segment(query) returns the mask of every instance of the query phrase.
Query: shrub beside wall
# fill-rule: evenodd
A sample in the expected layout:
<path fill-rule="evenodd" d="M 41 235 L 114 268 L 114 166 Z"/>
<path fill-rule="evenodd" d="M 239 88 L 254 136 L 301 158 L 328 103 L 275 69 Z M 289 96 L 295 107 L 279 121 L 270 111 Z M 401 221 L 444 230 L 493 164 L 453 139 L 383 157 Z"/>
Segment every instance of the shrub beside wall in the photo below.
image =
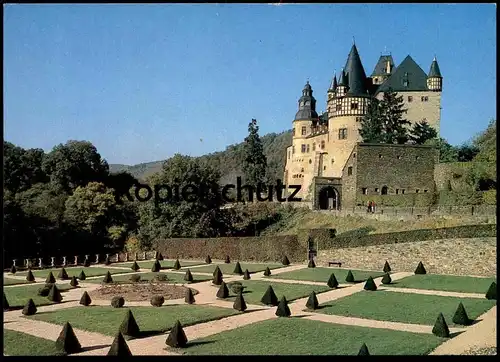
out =
<path fill-rule="evenodd" d="M 411 207 L 413 206 L 420 207 L 424 207 L 431 206 L 434 201 L 434 196 L 432 192 L 426 193 L 416 193 L 393 195 L 357 195 L 357 204 L 366 207 L 368 202 L 371 201 L 375 202 L 379 206 Z"/>

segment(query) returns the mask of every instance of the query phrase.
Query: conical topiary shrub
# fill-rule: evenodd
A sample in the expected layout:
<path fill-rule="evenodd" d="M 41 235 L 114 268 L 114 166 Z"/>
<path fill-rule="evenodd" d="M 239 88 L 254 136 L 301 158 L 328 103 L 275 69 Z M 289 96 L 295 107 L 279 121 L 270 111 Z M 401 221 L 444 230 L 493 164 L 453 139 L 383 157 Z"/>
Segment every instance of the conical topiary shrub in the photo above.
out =
<path fill-rule="evenodd" d="M 243 312 L 247 309 L 247 306 L 245 300 L 244 300 L 242 292 L 240 291 L 237 295 L 237 296 L 233 305 L 233 308 L 238 311 Z"/>
<path fill-rule="evenodd" d="M 217 266 L 215 275 L 214 275 L 212 283 L 215 285 L 221 285 L 223 282 L 223 277 L 222 273 L 218 267 L 219 266 Z"/>
<path fill-rule="evenodd" d="M 425 269 L 422 262 L 420 261 L 414 273 L 415 274 L 426 274 L 426 270 Z"/>
<path fill-rule="evenodd" d="M 91 303 L 91 299 L 87 291 L 83 291 L 85 292 L 83 293 L 79 303 L 80 304 L 84 306 L 89 306 Z"/>
<path fill-rule="evenodd" d="M 318 308 L 319 304 L 316 294 L 313 290 L 306 303 L 306 308 L 312 310 L 314 310 Z"/>
<path fill-rule="evenodd" d="M 251 278 L 250 274 L 248 270 L 249 269 L 246 269 L 243 275 L 243 279 L 246 280 L 250 280 Z"/>
<path fill-rule="evenodd" d="M 308 265 L 308 268 L 315 268 L 316 266 L 313 258 L 310 258 Z"/>
<path fill-rule="evenodd" d="M 79 275 L 78 278 L 80 281 L 85 280 L 86 280 L 86 276 L 83 270 L 82 270 Z"/>
<path fill-rule="evenodd" d="M 370 275 L 366 282 L 364 286 L 364 290 L 371 291 L 376 291 L 377 289 L 377 287 L 375 283 L 374 282 L 373 278 Z"/>
<path fill-rule="evenodd" d="M 178 259 L 176 259 L 176 260 L 173 267 L 174 270 L 178 270 L 181 269 L 181 265 Z"/>
<path fill-rule="evenodd" d="M 289 317 L 291 314 L 291 312 L 288 306 L 288 303 L 285 297 L 286 296 L 283 296 L 280 301 L 277 307 L 277 309 L 275 315 L 279 317 Z"/>
<path fill-rule="evenodd" d="M 194 304 L 195 302 L 195 300 L 193 292 L 191 288 L 187 288 L 185 295 L 185 302 L 188 304 Z"/>
<path fill-rule="evenodd" d="M 392 278 L 391 278 L 389 273 L 388 272 L 383 276 L 382 280 L 382 284 L 390 284 L 392 282 Z"/>
<path fill-rule="evenodd" d="M 221 273 L 222 273 L 218 265 L 216 265 L 216 267 L 213 272 L 213 274 L 214 278 L 216 274 L 220 272 Z"/>
<path fill-rule="evenodd" d="M 163 255 L 160 253 L 162 252 L 158 253 L 158 256 L 157 254 L 156 260 L 163 261 L 164 259 Z"/>
<path fill-rule="evenodd" d="M 290 265 L 290 262 L 287 256 L 285 255 L 284 255 L 282 260 L 282 264 L 286 266 Z"/>
<path fill-rule="evenodd" d="M 164 304 L 165 300 L 164 296 L 160 295 L 156 295 L 151 297 L 150 304 L 155 307 L 160 307 Z"/>
<path fill-rule="evenodd" d="M 267 277 L 271 275 L 271 271 L 268 266 L 267 268 L 266 266 L 266 268 L 263 275 Z"/>
<path fill-rule="evenodd" d="M 75 334 L 72 327 L 69 322 L 66 322 L 63 327 L 61 332 L 55 343 L 56 350 L 63 353 L 68 354 L 78 353 L 82 351 L 82 347 Z"/>
<path fill-rule="evenodd" d="M 496 282 L 492 282 L 485 296 L 487 299 L 492 300 L 497 300 L 497 286 Z"/>
<path fill-rule="evenodd" d="M 208 254 L 205 260 L 206 265 L 207 264 L 211 264 L 212 262 L 211 258 Z"/>
<path fill-rule="evenodd" d="M 181 348 L 186 347 L 187 343 L 187 338 L 184 332 L 181 324 L 180 321 L 177 321 L 172 329 L 171 329 L 169 334 L 166 340 L 166 344 L 171 347 L 177 348 Z"/>
<path fill-rule="evenodd" d="M 327 280 L 327 285 L 331 288 L 337 288 L 339 284 L 334 274 L 335 273 L 332 273 L 328 281 Z"/>
<path fill-rule="evenodd" d="M 228 264 L 230 263 L 230 259 L 229 255 L 226 255 L 225 259 L 225 263 Z"/>
<path fill-rule="evenodd" d="M 278 299 L 271 285 L 269 285 L 265 293 L 261 299 L 261 303 L 262 303 L 269 306 L 277 306 L 279 303 Z"/>
<path fill-rule="evenodd" d="M 46 284 L 44 287 L 39 289 L 37 295 L 45 297 L 47 297 L 53 284 Z"/>
<path fill-rule="evenodd" d="M 222 282 L 218 291 L 216 294 L 217 298 L 224 299 L 229 297 L 229 291 L 225 282 Z"/>
<path fill-rule="evenodd" d="M 130 309 L 128 309 L 126 313 L 125 317 L 121 324 L 119 328 L 119 330 L 124 336 L 137 337 L 140 335 L 140 330 L 138 325 Z"/>
<path fill-rule="evenodd" d="M 69 277 L 64 267 L 63 267 L 58 274 L 57 278 L 61 280 L 68 280 L 69 278 Z"/>
<path fill-rule="evenodd" d="M 131 352 L 121 332 L 118 332 L 113 341 L 109 350 L 107 354 L 109 356 L 132 356 Z"/>
<path fill-rule="evenodd" d="M 17 267 L 16 269 L 15 265 L 12 265 L 11 269 L 10 267 L 10 272 L 11 274 L 15 274 L 17 271 Z"/>
<path fill-rule="evenodd" d="M 27 303 L 24 307 L 22 311 L 22 314 L 27 316 L 32 315 L 33 315 L 36 313 L 37 309 L 32 299 L 30 298 Z"/>
<path fill-rule="evenodd" d="M 435 335 L 439 337 L 448 338 L 450 337 L 450 334 L 448 326 L 446 322 L 442 313 L 441 312 L 438 316 L 436 321 L 431 332 Z"/>
<path fill-rule="evenodd" d="M 137 262 L 135 261 L 134 261 L 131 267 L 132 270 L 137 272 L 138 270 L 139 272 L 140 268 Z"/>
<path fill-rule="evenodd" d="M 186 274 L 185 272 L 184 280 L 188 282 L 193 282 L 194 279 L 190 270 L 191 269 L 187 269 Z"/>
<path fill-rule="evenodd" d="M 159 261 L 157 260 L 156 259 L 152 267 L 151 271 L 154 272 L 159 272 L 161 269 L 161 265 Z"/>
<path fill-rule="evenodd" d="M 4 292 L 3 295 L 3 310 L 6 311 L 10 309 L 10 306 Z"/>
<path fill-rule="evenodd" d="M 365 343 L 364 342 L 360 349 L 358 353 L 358 356 L 366 356 L 370 355 L 370 354 L 367 347 Z"/>
<path fill-rule="evenodd" d="M 73 287 L 77 287 L 79 283 L 78 282 L 75 276 L 72 276 L 71 278 L 70 285 Z"/>
<path fill-rule="evenodd" d="M 472 321 L 469 318 L 462 303 L 460 302 L 454 315 L 452 320 L 454 324 L 462 325 L 466 325 L 464 326 L 470 325 Z"/>
<path fill-rule="evenodd" d="M 48 276 L 47 277 L 45 282 L 47 283 L 45 284 L 52 284 L 56 283 L 56 280 L 53 274 L 51 273 L 53 272 L 49 272 Z"/>
<path fill-rule="evenodd" d="M 26 279 L 28 282 L 35 282 L 35 278 L 31 270 L 29 269 L 27 274 Z"/>
<path fill-rule="evenodd" d="M 349 283 L 354 283 L 355 281 L 354 277 L 351 271 L 352 270 L 349 270 L 347 275 L 345 281 Z"/>
<path fill-rule="evenodd" d="M 113 281 L 111 274 L 108 270 L 102 282 L 107 284 L 108 283 L 112 283 Z"/>
<path fill-rule="evenodd" d="M 385 261 L 385 263 L 383 269 L 384 273 L 388 273 L 391 272 L 391 268 L 388 262 L 389 261 Z"/>
<path fill-rule="evenodd" d="M 57 303 L 60 303 L 62 300 L 63 299 L 58 288 L 57 288 L 56 284 L 52 284 L 52 286 L 47 297 L 50 301 Z"/>
<path fill-rule="evenodd" d="M 242 275 L 243 273 L 241 266 L 239 262 L 240 261 L 238 261 L 235 266 L 233 273 L 234 274 Z"/>

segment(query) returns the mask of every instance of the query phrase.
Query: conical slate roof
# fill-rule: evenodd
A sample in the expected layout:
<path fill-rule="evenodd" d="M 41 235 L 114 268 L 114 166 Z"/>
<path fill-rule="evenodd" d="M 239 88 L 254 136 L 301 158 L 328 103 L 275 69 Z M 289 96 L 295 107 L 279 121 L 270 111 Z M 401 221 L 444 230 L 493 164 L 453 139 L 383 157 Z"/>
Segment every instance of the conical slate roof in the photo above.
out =
<path fill-rule="evenodd" d="M 344 69 L 342 69 L 340 76 L 339 84 L 337 85 L 342 86 L 348 86 L 348 82 L 346 73 Z"/>
<path fill-rule="evenodd" d="M 329 90 L 333 91 L 336 90 L 336 89 L 338 85 L 336 74 L 334 74 Z"/>
<path fill-rule="evenodd" d="M 414 61 L 409 54 L 398 67 L 394 71 L 392 75 L 377 89 L 377 93 L 387 91 L 390 87 L 394 92 L 407 91 L 428 91 L 427 82 L 427 76 L 420 66 Z M 405 81 L 407 82 L 405 86 Z"/>
<path fill-rule="evenodd" d="M 360 59 L 358 51 L 354 43 L 350 52 L 344 69 L 347 76 L 348 85 L 349 89 L 348 90 L 347 95 L 358 96 L 368 96 L 367 85 L 367 81 L 366 74 Z"/>
<path fill-rule="evenodd" d="M 438 63 L 436 58 L 434 58 L 432 63 L 431 64 L 430 70 L 428 76 L 429 77 L 442 77 Z"/>
<path fill-rule="evenodd" d="M 312 96 L 313 92 L 308 80 L 302 92 L 302 95 L 299 100 L 299 109 L 295 116 L 295 120 L 307 120 L 318 119 L 318 115 L 315 108 L 316 104 L 316 99 Z"/>

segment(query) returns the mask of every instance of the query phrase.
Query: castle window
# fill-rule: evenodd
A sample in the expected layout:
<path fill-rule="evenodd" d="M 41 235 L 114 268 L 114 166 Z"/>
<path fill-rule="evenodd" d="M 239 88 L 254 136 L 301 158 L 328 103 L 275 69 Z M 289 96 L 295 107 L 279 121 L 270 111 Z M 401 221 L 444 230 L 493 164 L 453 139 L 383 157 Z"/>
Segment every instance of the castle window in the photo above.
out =
<path fill-rule="evenodd" d="M 326 166 L 325 167 L 324 165 L 323 170 L 326 170 Z"/>
<path fill-rule="evenodd" d="M 315 151 L 316 145 L 313 141 L 312 147 L 312 151 Z"/>
<path fill-rule="evenodd" d="M 310 146 L 311 145 L 307 144 L 306 151 L 308 154 L 310 151 Z"/>
<path fill-rule="evenodd" d="M 364 117 L 356 117 L 356 122 L 362 122 L 363 118 Z"/>
<path fill-rule="evenodd" d="M 382 154 L 379 154 L 379 158 L 382 158 L 383 157 Z"/>
<path fill-rule="evenodd" d="M 338 111 L 336 112 L 341 111 L 342 107 L 341 104 L 337 104 L 336 107 L 336 111 Z"/>
<path fill-rule="evenodd" d="M 424 193 L 427 193 L 428 191 L 429 190 L 425 190 L 424 188 Z"/>
<path fill-rule="evenodd" d="M 421 99 L 422 102 L 427 102 L 428 100 L 428 96 L 422 96 Z"/>
<path fill-rule="evenodd" d="M 310 160 L 309 158 L 309 164 L 313 163 L 312 162 L 311 158 Z"/>
<path fill-rule="evenodd" d="M 334 158 L 332 158 L 331 161 L 332 165 L 334 162 Z"/>
<path fill-rule="evenodd" d="M 375 188 L 375 192 L 378 193 L 379 192 L 379 188 Z"/>
<path fill-rule="evenodd" d="M 305 103 L 305 106 L 309 106 L 310 104 L 309 100 L 308 102 L 307 100 Z"/>
<path fill-rule="evenodd" d="M 415 159 L 418 160 L 419 158 L 419 156 L 416 156 Z"/>
<path fill-rule="evenodd" d="M 399 154 L 397 157 L 398 160 L 402 158 L 401 157 Z"/>
<path fill-rule="evenodd" d="M 353 153 L 353 158 L 356 158 L 356 153 Z"/>
<path fill-rule="evenodd" d="M 339 129 L 339 133 L 338 138 L 341 139 L 346 139 L 347 137 L 347 129 L 345 128 L 341 128 L 343 129 Z"/>
<path fill-rule="evenodd" d="M 304 125 L 301 129 L 301 135 L 306 135 L 306 128 Z"/>
<path fill-rule="evenodd" d="M 382 195 L 387 195 L 388 191 L 388 190 L 387 186 L 383 186 L 381 192 Z"/>
<path fill-rule="evenodd" d="M 367 195 L 367 188 L 362 188 L 362 193 L 363 195 Z"/>
<path fill-rule="evenodd" d="M 401 194 L 405 194 L 405 189 L 401 189 Z"/>
<path fill-rule="evenodd" d="M 304 153 L 305 153 L 306 149 L 306 145 L 304 144 L 302 144 L 301 147 L 301 152 Z"/>
<path fill-rule="evenodd" d="M 396 191 L 396 194 L 399 194 L 399 189 L 394 190 Z"/>
<path fill-rule="evenodd" d="M 415 192 L 418 193 L 421 191 L 418 189 L 416 189 Z"/>
<path fill-rule="evenodd" d="M 408 101 L 410 104 L 413 100 L 413 97 L 412 96 L 408 96 Z"/>
<path fill-rule="evenodd" d="M 292 154 L 296 153 L 295 152 L 295 146 L 292 146 Z"/>
<path fill-rule="evenodd" d="M 325 147 L 325 142 L 323 139 L 321 142 L 321 149 L 324 149 Z"/>
<path fill-rule="evenodd" d="M 352 167 L 348 167 L 348 176 L 351 176 L 352 174 Z"/>
<path fill-rule="evenodd" d="M 351 103 L 351 110 L 357 110 L 358 108 L 358 103 Z"/>
<path fill-rule="evenodd" d="M 301 168 L 301 172 L 304 172 L 304 168 Z"/>
<path fill-rule="evenodd" d="M 408 87 L 408 80 L 404 80 L 403 82 L 403 86 L 406 87 Z"/>

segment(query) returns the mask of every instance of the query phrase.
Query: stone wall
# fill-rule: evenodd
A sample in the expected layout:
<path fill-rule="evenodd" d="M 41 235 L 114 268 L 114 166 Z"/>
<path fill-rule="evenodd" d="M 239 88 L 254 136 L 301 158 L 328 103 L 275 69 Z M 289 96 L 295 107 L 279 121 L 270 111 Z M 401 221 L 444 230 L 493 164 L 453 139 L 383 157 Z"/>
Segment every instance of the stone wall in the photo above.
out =
<path fill-rule="evenodd" d="M 385 261 L 388 261 L 393 271 L 406 271 L 413 272 L 421 260 L 428 273 L 462 275 L 495 276 L 497 272 L 496 268 L 497 250 L 495 236 L 486 238 L 456 239 L 443 239 L 439 240 L 392 244 L 373 246 L 323 250 L 318 252 L 317 266 L 327 266 L 329 260 L 338 260 L 342 262 L 342 267 L 357 269 L 382 270 Z"/>

